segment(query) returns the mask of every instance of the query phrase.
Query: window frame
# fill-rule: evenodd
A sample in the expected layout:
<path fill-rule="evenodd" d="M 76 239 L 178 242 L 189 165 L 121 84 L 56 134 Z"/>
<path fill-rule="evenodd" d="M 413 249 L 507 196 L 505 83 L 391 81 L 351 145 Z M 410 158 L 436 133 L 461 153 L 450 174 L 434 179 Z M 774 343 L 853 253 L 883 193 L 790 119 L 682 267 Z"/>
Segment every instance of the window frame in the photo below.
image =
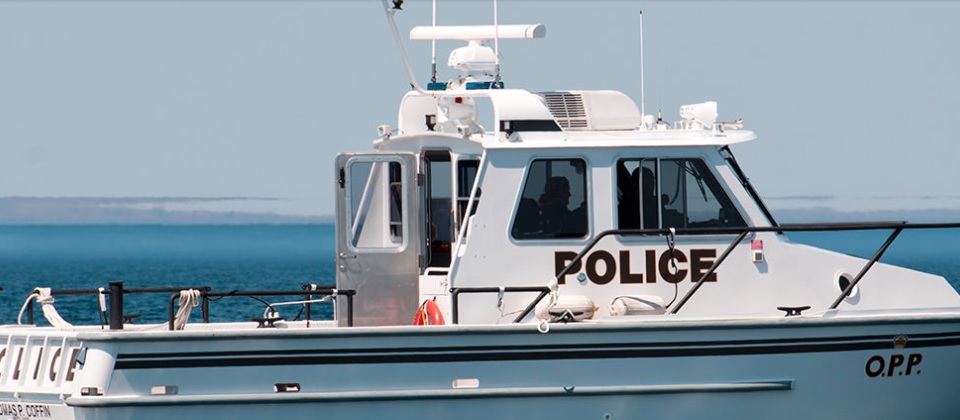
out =
<path fill-rule="evenodd" d="M 373 155 L 360 155 L 351 157 L 344 162 L 343 167 L 346 178 L 346 191 L 344 192 L 345 218 L 346 224 L 344 232 L 347 236 L 344 241 L 350 252 L 361 254 L 390 252 L 401 253 L 405 251 L 409 243 L 410 214 L 408 201 L 410 184 L 406 168 L 407 164 L 400 156 L 392 155 L 377 156 Z M 367 246 L 358 244 L 359 237 L 355 236 L 354 229 L 357 223 L 357 216 L 362 214 L 360 207 L 363 200 L 354 203 L 355 195 L 353 190 L 354 182 L 352 171 L 353 166 L 358 164 L 370 164 L 371 168 L 367 173 L 368 178 L 375 165 L 384 163 L 386 172 L 387 185 L 386 196 L 382 198 L 385 202 L 387 214 L 383 215 L 386 229 L 384 233 L 391 243 L 386 246 Z M 399 223 L 400 228 L 399 241 L 393 241 L 391 229 L 394 223 L 389 206 L 393 205 L 390 189 L 391 177 L 391 164 L 397 164 L 399 169 L 400 196 Z M 362 196 L 367 186 L 365 180 L 364 185 L 358 192 Z"/>
<path fill-rule="evenodd" d="M 676 162 L 693 165 L 700 172 L 707 171 L 701 175 L 706 189 L 717 202 L 720 209 L 734 211 L 738 223 L 723 226 L 730 227 L 749 227 L 748 219 L 744 215 L 744 211 L 737 201 L 731 198 L 732 194 L 728 187 L 717 173 L 714 166 L 704 156 L 690 157 L 656 156 L 636 157 L 623 155 L 615 157 L 615 169 L 612 173 L 614 180 L 612 184 L 614 189 L 613 197 L 615 201 L 613 207 L 616 214 L 616 229 L 662 229 L 669 228 L 664 225 L 663 180 L 664 162 Z M 619 188 L 622 174 L 618 168 L 626 162 L 637 162 L 637 168 L 642 168 L 645 162 L 654 162 L 656 182 L 655 186 L 657 219 L 657 226 L 651 227 L 645 226 L 642 200 L 638 206 L 639 227 L 624 227 L 623 219 L 619 210 L 622 198 Z M 683 207 L 680 212 L 684 222 L 684 226 L 671 226 L 682 229 L 691 227 L 688 219 L 690 213 L 685 179 L 682 186 L 678 185 L 680 191 L 679 195 L 683 197 Z M 684 171 L 683 179 L 692 175 Z"/>
<path fill-rule="evenodd" d="M 514 241 L 526 242 L 542 240 L 554 241 L 559 240 L 575 240 L 582 241 L 589 237 L 592 230 L 592 189 L 589 159 L 581 155 L 571 156 L 540 156 L 530 159 L 525 166 L 522 175 L 522 180 L 509 223 L 508 231 L 510 239 Z M 527 189 L 530 185 L 532 172 L 538 162 L 579 162 L 582 166 L 582 172 L 580 176 L 582 180 L 582 203 L 583 211 L 577 217 L 583 217 L 582 224 L 583 233 L 576 232 L 565 234 L 555 234 L 542 235 L 530 234 L 518 235 L 517 225 L 522 206 L 525 200 L 531 199 L 527 194 Z M 552 171 L 547 170 L 543 177 L 543 186 L 536 190 L 543 191 Z M 541 218 L 539 205 L 537 202 L 537 220 L 539 224 Z M 571 192 L 575 183 L 568 179 Z M 567 209 L 572 214 L 580 209 L 570 210 L 568 202 Z M 571 167 L 577 164 L 571 163 Z M 534 196 L 540 195 L 534 192 Z"/>

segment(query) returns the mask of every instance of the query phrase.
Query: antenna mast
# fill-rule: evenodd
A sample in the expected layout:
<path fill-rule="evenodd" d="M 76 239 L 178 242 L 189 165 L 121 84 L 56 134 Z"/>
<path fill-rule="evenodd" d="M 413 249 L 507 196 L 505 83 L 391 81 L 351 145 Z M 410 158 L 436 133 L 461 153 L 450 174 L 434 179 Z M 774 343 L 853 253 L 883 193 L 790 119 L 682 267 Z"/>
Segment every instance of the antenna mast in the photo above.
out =
<path fill-rule="evenodd" d="M 428 92 L 423 90 L 417 82 L 411 66 L 410 65 L 402 39 L 400 36 L 394 17 L 397 12 L 401 10 L 400 6 L 403 2 L 403 0 L 393 0 L 394 6 L 392 9 L 388 4 L 386 0 L 381 0 L 384 11 L 400 53 L 404 66 L 407 71 L 411 87 L 418 92 L 422 94 L 431 94 Z"/>
<path fill-rule="evenodd" d="M 436 84 L 437 80 L 437 75 L 436 52 L 436 40 L 432 40 L 431 45 L 431 67 L 432 71 L 431 82 Z M 437 12 L 437 5 L 436 0 L 433 0 L 432 5 L 432 26 L 436 27 L 437 19 L 436 20 Z"/>
<path fill-rule="evenodd" d="M 493 0 L 494 10 L 494 47 L 496 60 L 495 71 L 495 76 L 494 83 L 490 86 L 494 88 L 499 85 L 501 79 L 501 75 L 500 71 L 501 67 L 501 61 L 499 51 L 499 34 L 498 15 L 497 0 Z"/>
<path fill-rule="evenodd" d="M 644 93 L 644 70 L 643 47 L 643 20 L 642 9 L 640 12 L 639 26 L 640 32 L 640 89 L 641 111 L 641 116 L 645 116 Z"/>

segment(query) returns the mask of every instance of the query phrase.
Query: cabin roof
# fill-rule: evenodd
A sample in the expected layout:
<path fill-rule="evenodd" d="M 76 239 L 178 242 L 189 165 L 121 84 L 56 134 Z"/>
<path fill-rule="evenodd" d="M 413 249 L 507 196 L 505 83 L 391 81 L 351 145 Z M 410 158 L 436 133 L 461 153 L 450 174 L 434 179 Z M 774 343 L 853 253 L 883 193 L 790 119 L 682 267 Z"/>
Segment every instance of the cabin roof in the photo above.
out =
<path fill-rule="evenodd" d="M 752 131 L 740 130 L 713 133 L 705 130 L 681 130 L 647 131 L 637 130 L 633 131 L 604 131 L 552 133 L 534 132 L 513 133 L 507 141 L 498 140 L 493 136 L 486 137 L 483 142 L 484 147 L 492 149 L 509 148 L 566 148 L 601 147 L 605 148 L 618 147 L 680 147 L 703 146 L 720 146 L 744 142 L 757 138 Z"/>
<path fill-rule="evenodd" d="M 741 129 L 742 122 L 722 123 L 716 121 L 716 101 L 681 107 L 681 121 L 669 124 L 651 115 L 643 115 L 628 96 L 620 92 L 608 90 L 586 91 L 555 91 L 535 93 L 520 89 L 466 89 L 429 92 L 409 92 L 403 97 L 398 118 L 398 132 L 383 137 L 376 143 L 379 149 L 415 149 L 419 146 L 448 144 L 452 147 L 499 149 L 513 148 L 656 147 L 720 146 L 748 141 L 757 138 L 753 132 Z M 492 110 L 492 128 L 489 115 L 484 127 L 480 101 L 487 101 Z"/>

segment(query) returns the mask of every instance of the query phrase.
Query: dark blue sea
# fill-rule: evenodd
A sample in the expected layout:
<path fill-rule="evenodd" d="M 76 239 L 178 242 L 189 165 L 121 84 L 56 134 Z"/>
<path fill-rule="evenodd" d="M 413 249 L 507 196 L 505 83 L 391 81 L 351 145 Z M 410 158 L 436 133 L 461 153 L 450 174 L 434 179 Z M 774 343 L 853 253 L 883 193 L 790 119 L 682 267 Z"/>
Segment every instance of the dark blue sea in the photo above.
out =
<path fill-rule="evenodd" d="M 208 226 L 128 225 L 78 226 L 0 226 L 0 297 L 0 324 L 14 323 L 24 300 L 33 288 L 40 286 L 56 289 L 90 289 L 105 287 L 112 281 L 123 281 L 126 288 L 158 287 L 207 286 L 220 291 L 243 290 L 297 290 L 305 284 L 333 285 L 335 281 L 334 227 L 330 225 L 212 225 Z M 882 261 L 944 276 L 957 288 L 960 284 L 960 230 L 905 231 L 884 256 Z M 789 233 L 791 240 L 865 257 L 870 257 L 884 241 L 888 232 L 865 231 L 857 232 Z M 241 321 L 263 314 L 264 304 L 248 297 L 228 297 L 210 304 L 211 320 Z M 97 300 L 93 295 L 56 296 L 56 308 L 65 319 L 76 324 L 100 322 Z M 170 294 L 128 295 L 125 300 L 127 314 L 140 313 L 141 317 L 134 322 L 157 323 L 167 320 L 166 302 Z M 298 305 L 280 308 L 281 315 L 288 320 L 302 315 Z M 330 316 L 330 305 L 320 304 L 313 310 L 313 318 Z M 199 322 L 198 308 L 194 312 L 191 322 Z M 44 324 L 37 305 L 36 318 Z"/>
<path fill-rule="evenodd" d="M 199 226 L 141 225 L 79 225 L 75 226 L 0 226 L 0 297 L 0 324 L 13 323 L 26 297 L 34 287 L 49 287 L 55 289 L 90 289 L 108 286 L 108 282 L 123 281 L 125 288 L 207 286 L 220 291 L 243 290 L 298 290 L 305 284 L 331 285 L 335 284 L 334 259 L 334 225 L 203 225 Z M 249 297 L 229 297 L 210 303 L 210 320 L 241 321 L 262 315 L 265 305 Z M 55 296 L 57 310 L 67 321 L 75 324 L 100 322 L 97 299 L 93 295 L 81 296 Z M 140 313 L 141 317 L 133 322 L 153 323 L 166 321 L 169 293 L 150 295 L 129 295 L 125 297 L 126 314 Z M 301 307 L 280 308 L 285 319 L 294 319 Z M 320 303 L 311 312 L 329 317 L 331 309 Z M 193 311 L 191 322 L 201 320 L 199 307 Z M 37 304 L 37 318 L 43 320 Z"/>

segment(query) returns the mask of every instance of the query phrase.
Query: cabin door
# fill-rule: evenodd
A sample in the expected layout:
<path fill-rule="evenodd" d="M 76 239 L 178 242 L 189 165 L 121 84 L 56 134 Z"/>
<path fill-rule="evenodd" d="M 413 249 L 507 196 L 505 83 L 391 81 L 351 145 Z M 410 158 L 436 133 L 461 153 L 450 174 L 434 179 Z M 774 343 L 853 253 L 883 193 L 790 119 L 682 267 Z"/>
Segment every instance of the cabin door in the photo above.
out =
<path fill-rule="evenodd" d="M 367 154 L 341 154 L 336 158 L 337 288 L 356 290 L 353 305 L 354 326 L 403 325 L 411 323 L 418 306 L 418 278 L 423 260 L 422 254 L 420 198 L 422 193 L 417 174 L 417 156 L 409 153 L 371 153 Z M 341 299 L 337 308 L 339 324 L 346 325 L 347 313 L 346 299 Z"/>

